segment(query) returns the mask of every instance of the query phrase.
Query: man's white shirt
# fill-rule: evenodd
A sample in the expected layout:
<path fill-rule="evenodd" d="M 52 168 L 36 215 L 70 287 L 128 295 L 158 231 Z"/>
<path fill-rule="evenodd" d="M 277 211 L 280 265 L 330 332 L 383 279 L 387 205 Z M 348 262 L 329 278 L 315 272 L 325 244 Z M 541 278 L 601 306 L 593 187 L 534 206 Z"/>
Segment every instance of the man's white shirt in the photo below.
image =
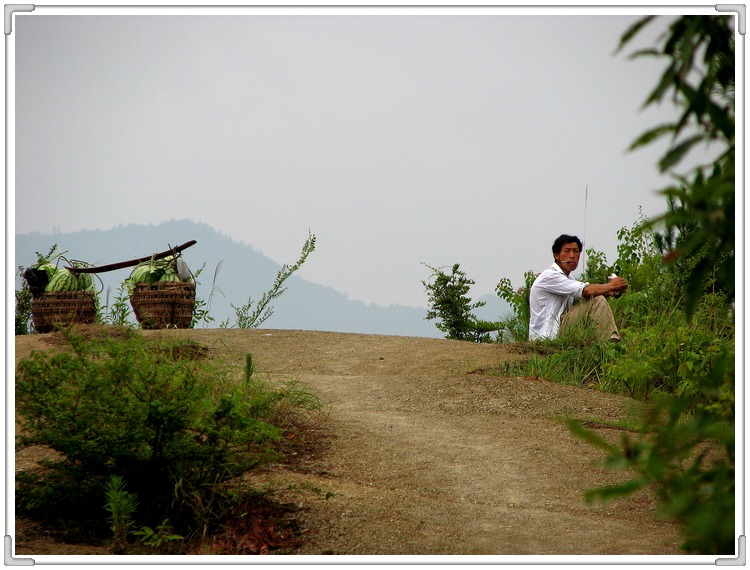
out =
<path fill-rule="evenodd" d="M 550 267 L 541 272 L 532 285 L 530 293 L 530 311 L 529 340 L 544 338 L 553 339 L 558 335 L 562 316 L 572 305 L 574 298 L 582 298 L 584 289 L 589 283 L 581 282 L 564 273 L 557 263 L 553 263 Z"/>

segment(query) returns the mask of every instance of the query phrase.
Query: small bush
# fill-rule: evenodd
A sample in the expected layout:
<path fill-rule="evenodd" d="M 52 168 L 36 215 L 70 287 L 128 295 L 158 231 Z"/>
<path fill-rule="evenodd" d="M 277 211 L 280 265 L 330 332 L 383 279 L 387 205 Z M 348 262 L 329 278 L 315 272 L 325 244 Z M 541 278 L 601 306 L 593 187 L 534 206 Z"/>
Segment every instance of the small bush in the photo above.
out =
<path fill-rule="evenodd" d="M 31 333 L 32 323 L 32 307 L 33 297 L 28 283 L 25 280 L 21 289 L 15 291 L 15 335 L 24 335 Z M 18 276 L 22 275 L 24 268 L 19 266 L 18 269 Z"/>
<path fill-rule="evenodd" d="M 36 353 L 19 363 L 16 387 L 17 412 L 21 428 L 20 445 L 43 444 L 58 452 L 59 458 L 45 463 L 46 469 L 18 478 L 18 506 L 22 513 L 62 519 L 75 512 L 78 521 L 89 520 L 95 532 L 107 531 L 102 508 L 108 481 L 115 475 L 139 505 L 133 514 L 134 524 L 156 529 L 165 519 L 175 521 L 176 533 L 211 532 L 225 512 L 220 505 L 227 502 L 226 482 L 245 471 L 279 457 L 278 445 L 288 418 L 277 421 L 277 410 L 282 409 L 287 416 L 304 401 L 310 408 L 318 400 L 298 385 L 286 391 L 265 386 L 256 378 L 245 379 L 237 370 L 210 362 L 189 341 L 174 339 L 147 342 L 138 332 L 126 330 L 120 338 L 83 339 L 69 331 L 62 331 L 70 349 L 56 354 Z M 289 405 L 290 393 L 298 399 Z"/>
<path fill-rule="evenodd" d="M 529 300 L 531 287 L 538 274 L 528 270 L 524 275 L 524 286 L 514 290 L 510 279 L 502 278 L 496 287 L 496 294 L 509 304 L 513 313 L 501 321 L 501 341 L 521 341 L 528 340 L 529 332 L 530 308 Z"/>
<path fill-rule="evenodd" d="M 450 275 L 443 272 L 442 268 L 427 267 L 432 271 L 432 281 L 422 281 L 428 294 L 429 309 L 426 318 L 428 320 L 438 319 L 436 326 L 439 330 L 446 333 L 446 339 L 463 340 L 468 340 L 476 342 L 492 342 L 492 333 L 500 330 L 500 323 L 495 323 L 479 319 L 471 312 L 475 309 L 484 306 L 485 302 L 473 302 L 468 295 L 470 288 L 475 282 L 468 278 L 464 272 L 460 270 L 460 264 L 453 264 Z"/>

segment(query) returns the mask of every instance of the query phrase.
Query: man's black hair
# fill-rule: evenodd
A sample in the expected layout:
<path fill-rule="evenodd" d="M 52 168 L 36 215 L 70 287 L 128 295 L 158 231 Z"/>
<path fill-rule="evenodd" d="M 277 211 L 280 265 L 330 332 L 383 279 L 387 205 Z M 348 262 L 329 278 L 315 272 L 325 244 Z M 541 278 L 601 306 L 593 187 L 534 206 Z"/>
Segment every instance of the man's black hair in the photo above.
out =
<path fill-rule="evenodd" d="M 583 245 L 580 239 L 576 236 L 569 235 L 563 234 L 556 239 L 553 244 L 552 249 L 553 254 L 558 254 L 561 252 L 563 245 L 574 242 L 577 243 L 579 250 L 582 251 Z"/>

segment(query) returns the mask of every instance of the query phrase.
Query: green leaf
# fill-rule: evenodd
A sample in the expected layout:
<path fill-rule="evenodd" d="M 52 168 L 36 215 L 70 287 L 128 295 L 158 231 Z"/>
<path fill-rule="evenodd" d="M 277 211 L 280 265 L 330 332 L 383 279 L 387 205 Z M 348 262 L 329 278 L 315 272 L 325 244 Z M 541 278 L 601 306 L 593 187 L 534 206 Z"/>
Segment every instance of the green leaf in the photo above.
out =
<path fill-rule="evenodd" d="M 632 151 L 646 145 L 667 134 L 674 132 L 674 125 L 665 123 L 657 126 L 641 134 L 630 146 L 627 150 Z"/>
<path fill-rule="evenodd" d="M 567 424 L 573 435 L 584 441 L 602 449 L 612 454 L 619 454 L 620 450 L 614 445 L 599 436 L 592 431 L 584 428 L 578 420 L 569 420 Z"/>
<path fill-rule="evenodd" d="M 629 55 L 628 59 L 634 60 L 640 57 L 661 57 L 664 55 L 660 51 L 652 48 L 647 48 L 638 50 Z"/>
<path fill-rule="evenodd" d="M 733 141 L 735 136 L 735 123 L 734 119 L 730 114 L 727 109 L 721 107 L 711 100 L 707 107 L 707 113 L 715 128 L 729 141 Z"/>
<path fill-rule="evenodd" d="M 620 41 L 615 53 L 618 52 L 639 33 L 641 29 L 652 21 L 656 16 L 650 15 L 642 18 L 629 27 L 621 37 Z"/>
<path fill-rule="evenodd" d="M 704 135 L 695 135 L 675 146 L 659 161 L 660 172 L 665 172 L 678 163 L 694 145 L 704 140 Z"/>
<path fill-rule="evenodd" d="M 643 105 L 644 108 L 651 104 L 661 101 L 664 95 L 677 81 L 677 75 L 673 67 L 670 66 L 663 74 L 659 83 L 655 89 L 650 94 Z"/>
<path fill-rule="evenodd" d="M 597 501 L 608 501 L 624 497 L 633 493 L 639 490 L 645 486 L 646 482 L 641 479 L 635 479 L 619 485 L 611 485 L 587 491 L 585 495 L 586 501 L 590 503 Z"/>

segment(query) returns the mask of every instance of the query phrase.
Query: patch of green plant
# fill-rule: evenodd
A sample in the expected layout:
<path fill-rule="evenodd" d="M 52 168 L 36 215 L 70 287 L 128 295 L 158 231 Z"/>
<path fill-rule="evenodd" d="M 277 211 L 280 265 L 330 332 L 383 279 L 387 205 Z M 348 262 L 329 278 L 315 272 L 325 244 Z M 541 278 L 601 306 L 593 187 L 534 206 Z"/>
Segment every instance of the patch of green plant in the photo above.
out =
<path fill-rule="evenodd" d="M 146 547 L 152 549 L 157 553 L 161 552 L 162 547 L 169 543 L 177 541 L 182 541 L 184 537 L 173 532 L 173 528 L 168 519 L 165 519 L 153 529 L 149 526 L 145 526 L 138 530 L 131 533 L 135 536 L 139 538 L 140 542 Z"/>
<path fill-rule="evenodd" d="M 587 387 L 599 388 L 602 383 L 607 365 L 618 357 L 620 347 L 604 342 L 596 341 L 580 347 L 560 347 L 550 355 L 530 358 L 526 365 L 526 375 L 538 377 L 558 383 Z"/>
<path fill-rule="evenodd" d="M 528 340 L 529 330 L 530 310 L 529 299 L 531 287 L 538 274 L 532 271 L 527 271 L 524 275 L 524 285 L 514 290 L 510 278 L 501 278 L 496 288 L 496 294 L 507 302 L 512 310 L 512 314 L 506 317 L 500 321 L 501 331 L 500 340 L 504 342 L 511 342 Z"/>
<path fill-rule="evenodd" d="M 300 268 L 310 254 L 315 250 L 316 236 L 311 233 L 304 244 L 299 258 L 295 264 L 291 265 L 285 264 L 277 274 L 273 285 L 269 291 L 265 292 L 257 303 L 248 297 L 248 302 L 240 307 L 230 304 L 235 313 L 235 326 L 240 329 L 257 328 L 273 315 L 274 309 L 270 302 L 282 295 L 286 289 L 283 285 L 287 279 Z M 220 326 L 229 328 L 229 321 L 225 321 Z"/>
<path fill-rule="evenodd" d="M 24 280 L 21 289 L 15 291 L 15 335 L 24 335 L 31 333 L 32 309 L 32 305 L 33 297 L 28 283 Z M 26 269 L 20 265 L 17 269 L 17 274 L 20 278 Z"/>
<path fill-rule="evenodd" d="M 105 490 L 105 508 L 110 513 L 108 521 L 113 535 L 113 550 L 115 554 L 121 554 L 125 552 L 127 541 L 133 525 L 133 521 L 132 516 L 137 507 L 138 503 L 135 495 L 125 490 L 125 483 L 122 477 L 115 475 L 111 475 L 107 482 Z"/>
<path fill-rule="evenodd" d="M 127 289 L 125 285 L 121 284 L 111 304 L 109 300 L 109 289 L 107 292 L 107 296 L 104 307 L 100 308 L 97 320 L 103 324 L 119 327 L 134 327 L 135 323 L 131 318 L 132 312 Z"/>
<path fill-rule="evenodd" d="M 723 354 L 734 354 L 734 327 L 730 316 L 718 317 L 711 307 L 709 302 L 700 304 L 693 321 L 687 321 L 682 312 L 676 311 L 663 315 L 656 325 L 642 328 L 633 327 L 628 331 L 627 348 L 616 362 L 611 364 L 602 386 L 603 390 L 623 393 L 635 398 L 646 400 L 659 393 L 698 396 L 703 378 L 713 370 L 717 358 Z M 734 367 L 729 372 L 733 378 Z"/>
<path fill-rule="evenodd" d="M 246 470 L 279 459 L 283 430 L 290 425 L 297 405 L 307 414 L 316 398 L 301 385 L 269 387 L 257 377 L 248 382 L 235 368 L 210 361 L 189 341 L 165 337 L 148 341 L 139 332 L 125 329 L 120 338 L 85 339 L 64 328 L 61 332 L 69 346 L 56 354 L 36 352 L 19 363 L 16 384 L 16 413 L 21 426 L 20 445 L 45 445 L 59 453 L 59 458 L 45 463 L 44 468 L 18 478 L 17 508 L 28 515 L 61 521 L 72 516 L 93 521 L 99 536 L 106 527 L 101 504 L 116 505 L 130 493 L 139 506 L 131 524 L 156 529 L 165 518 L 175 522 L 175 533 L 187 536 L 215 530 L 221 521 L 227 499 L 226 483 Z M 121 543 L 128 509 L 118 508 L 116 529 Z M 106 489 L 113 476 L 124 482 L 122 487 Z"/>
<path fill-rule="evenodd" d="M 515 350 L 522 350 L 528 357 L 506 365 L 506 372 L 515 375 L 537 377 L 563 384 L 598 387 L 602 381 L 607 364 L 617 359 L 622 347 L 615 344 L 600 341 L 593 323 L 584 319 L 562 329 L 559 335 L 554 339 L 542 339 L 531 342 L 514 343 Z"/>
<path fill-rule="evenodd" d="M 582 349 L 564 349 L 550 356 L 539 358 L 531 358 L 526 365 L 525 375 L 538 377 L 558 383 L 580 386 L 592 385 L 597 386 L 601 382 L 603 365 L 610 353 L 608 346 L 598 343 Z"/>
<path fill-rule="evenodd" d="M 492 334 L 499 331 L 501 327 L 500 323 L 486 321 L 478 318 L 471 312 L 475 309 L 483 306 L 487 303 L 480 301 L 474 303 L 468 295 L 470 288 L 475 282 L 460 270 L 460 264 L 456 263 L 452 266 L 450 275 L 444 272 L 442 268 L 435 268 L 425 264 L 432 272 L 431 280 L 422 282 L 428 294 L 429 309 L 427 313 L 426 320 L 432 320 L 437 319 L 436 326 L 441 332 L 447 333 L 445 339 L 466 340 L 480 343 L 493 342 Z"/>

